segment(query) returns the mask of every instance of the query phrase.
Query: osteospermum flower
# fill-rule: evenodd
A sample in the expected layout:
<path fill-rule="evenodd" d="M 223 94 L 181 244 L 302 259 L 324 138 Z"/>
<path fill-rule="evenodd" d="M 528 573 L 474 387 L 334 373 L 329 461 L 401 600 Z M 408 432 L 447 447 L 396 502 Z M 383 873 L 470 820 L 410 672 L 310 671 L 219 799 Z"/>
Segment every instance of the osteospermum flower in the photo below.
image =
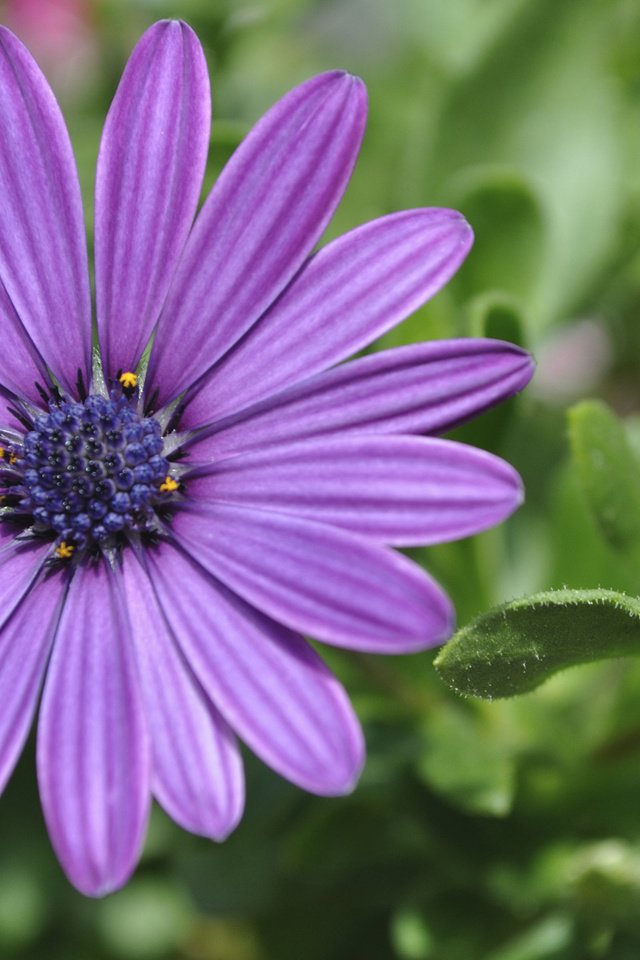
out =
<path fill-rule="evenodd" d="M 520 481 L 510 466 L 490 454 L 433 436 L 523 388 L 531 373 L 530 357 L 510 343 L 468 339 L 413 345 L 338 364 L 417 308 L 448 280 L 471 247 L 471 231 L 459 213 L 440 209 L 408 210 L 365 224 L 311 256 L 352 172 L 365 124 L 365 92 L 361 81 L 338 71 L 315 77 L 289 93 L 266 114 L 234 154 L 194 222 L 209 141 L 210 99 L 204 55 L 194 34 L 184 23 L 162 22 L 149 29 L 133 52 L 107 119 L 98 161 L 95 213 L 96 356 L 92 358 L 91 298 L 79 186 L 69 140 L 52 92 L 27 51 L 7 29 L 0 29 L 0 494 L 0 786 L 7 781 L 27 736 L 42 689 L 37 735 L 37 771 L 44 813 L 54 848 L 72 884 L 94 896 L 121 886 L 132 870 L 142 844 L 151 796 L 184 828 L 220 840 L 239 822 L 243 804 L 243 776 L 236 735 L 273 769 L 308 791 L 330 795 L 351 790 L 363 763 L 362 733 L 344 691 L 302 634 L 342 647 L 380 653 L 420 650 L 447 639 L 454 623 L 449 599 L 427 573 L 389 547 L 434 543 L 467 536 L 503 520 L 521 501 Z M 140 365 L 152 338 L 147 368 Z"/>

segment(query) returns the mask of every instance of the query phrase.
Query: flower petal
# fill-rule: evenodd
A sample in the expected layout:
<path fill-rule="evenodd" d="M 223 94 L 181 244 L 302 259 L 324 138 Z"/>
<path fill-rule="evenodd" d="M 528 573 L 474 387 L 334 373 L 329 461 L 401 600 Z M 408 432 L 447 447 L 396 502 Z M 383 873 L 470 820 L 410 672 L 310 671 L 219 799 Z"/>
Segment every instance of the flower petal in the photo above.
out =
<path fill-rule="evenodd" d="M 450 279 L 469 251 L 474 235 L 462 215 L 446 208 L 403 211 L 368 223 L 326 246 L 308 262 L 272 308 L 252 328 L 244 339 L 224 357 L 187 407 L 186 425 L 206 422 L 211 409 L 221 416 L 241 409 L 349 357 L 418 309 Z"/>
<path fill-rule="evenodd" d="M 0 700 L 2 707 L 0 714 L 0 792 L 4 787 L 20 754 L 31 725 L 52 635 L 52 621 L 65 589 L 58 579 L 50 578 L 38 583 L 38 576 L 50 545 L 19 542 L 5 524 L 0 524 Z"/>
<path fill-rule="evenodd" d="M 66 388 L 72 391 L 80 368 L 87 384 L 91 367 L 91 309 L 87 257 L 79 182 L 70 142 L 60 110 L 44 77 L 29 53 L 16 37 L 4 27 L 0 27 L 0 233 L 0 278 L 21 321 L 39 352 Z"/>
<path fill-rule="evenodd" d="M 153 763 L 152 790 L 157 799 L 171 817 L 185 829 L 220 841 L 234 829 L 242 816 L 244 801 L 244 784 L 242 762 L 234 735 L 213 705 L 207 700 L 177 647 L 159 607 L 148 576 L 130 551 L 123 554 L 123 571 L 128 613 L 132 628 L 147 721 L 151 737 Z M 174 583 L 167 599 L 168 604 L 172 603 L 172 594 L 181 587 Z"/>
<path fill-rule="evenodd" d="M 175 516 L 172 527 L 177 538 L 208 571 L 251 604 L 287 627 L 339 646 L 375 653 L 398 653 L 416 651 L 441 643 L 450 636 L 453 628 L 453 612 L 447 596 L 418 566 L 395 552 L 350 533 L 303 518 L 223 504 L 195 503 Z"/>
<path fill-rule="evenodd" d="M 44 385 L 49 385 L 49 377 L 44 363 L 22 324 L 4 287 L 0 281 L 0 335 L 2 346 L 0 350 L 0 386 L 18 397 L 40 404 L 42 400 L 35 386 L 36 381 Z"/>
<path fill-rule="evenodd" d="M 64 593 L 64 587 L 59 578 L 51 577 L 39 582 L 22 594 L 22 599 L 12 605 L 12 614 L 5 617 L 5 610 L 2 606 L 3 621 L 0 627 L 0 700 L 2 707 L 0 714 L 0 792 L 4 787 L 19 757 L 32 724 L 42 680 Z M 9 563 L 0 561 L 3 578 L 8 571 Z"/>
<path fill-rule="evenodd" d="M 203 688 L 236 732 L 263 761 L 287 779 L 308 790 L 323 795 L 336 795 L 351 790 L 363 764 L 364 748 L 361 730 L 345 692 L 314 651 L 302 639 L 251 608 L 220 585 L 180 551 L 163 544 L 162 551 L 149 551 L 147 555 L 153 582 L 157 584 L 165 616 Z"/>
<path fill-rule="evenodd" d="M 237 456 L 208 465 L 205 475 L 188 479 L 189 495 L 196 500 L 206 500 L 277 511 L 320 521 L 397 546 L 434 544 L 473 535 L 504 520 L 522 502 L 522 486 L 518 474 L 504 461 L 484 451 L 452 441 L 431 438 L 373 437 L 322 438 Z"/>
<path fill-rule="evenodd" d="M 123 885 L 133 870 L 141 848 L 149 806 L 149 767 L 146 733 L 126 617 L 111 581 L 112 573 L 101 563 L 90 566 L 79 566 L 73 576 L 60 621 L 43 694 L 37 741 L 38 778 L 44 813 L 53 846 L 70 881 L 85 895 L 101 896 Z"/>
<path fill-rule="evenodd" d="M 13 404 L 12 398 L 0 390 L 0 427 L 4 429 L 15 427 L 15 419 L 11 411 Z"/>
<path fill-rule="evenodd" d="M 319 375 L 219 423 L 211 424 L 210 435 L 195 439 L 190 449 L 194 459 L 210 460 L 271 444 L 337 433 L 441 433 L 480 413 L 524 388 L 533 374 L 534 364 L 529 354 L 512 344 L 495 340 L 469 338 L 412 345 L 388 350 L 358 359 Z"/>
<path fill-rule="evenodd" d="M 118 369 L 134 370 L 157 320 L 179 256 L 195 214 L 205 167 L 209 140 L 211 107 L 207 67 L 198 38 L 185 23 L 165 20 L 152 26 L 141 38 L 130 57 L 107 118 L 98 159 L 95 210 L 96 290 L 98 326 L 107 375 L 114 376 Z"/>
<path fill-rule="evenodd" d="M 221 174 L 195 224 L 168 295 L 151 356 L 147 381 L 159 390 L 159 403 L 168 402 L 217 361 L 243 334 L 271 304 L 307 258 L 337 206 L 353 168 L 363 134 L 366 111 L 366 94 L 361 81 L 342 72 L 321 74 L 293 90 L 269 110 L 241 144 Z"/>
<path fill-rule="evenodd" d="M 38 541 L 24 541 L 16 540 L 14 531 L 6 524 L 0 522 L 0 626 L 6 622 L 34 582 L 50 550 L 50 544 L 43 544 Z"/>

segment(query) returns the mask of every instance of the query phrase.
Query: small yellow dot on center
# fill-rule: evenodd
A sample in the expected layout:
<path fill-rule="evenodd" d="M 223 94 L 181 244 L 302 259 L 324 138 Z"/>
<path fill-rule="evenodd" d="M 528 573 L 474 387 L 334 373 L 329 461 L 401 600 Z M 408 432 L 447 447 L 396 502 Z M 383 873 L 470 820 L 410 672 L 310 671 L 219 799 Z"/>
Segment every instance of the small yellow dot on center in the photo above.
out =
<path fill-rule="evenodd" d="M 136 374 L 132 372 L 124 372 L 119 376 L 119 381 L 125 389 L 131 389 L 137 387 L 138 378 Z"/>

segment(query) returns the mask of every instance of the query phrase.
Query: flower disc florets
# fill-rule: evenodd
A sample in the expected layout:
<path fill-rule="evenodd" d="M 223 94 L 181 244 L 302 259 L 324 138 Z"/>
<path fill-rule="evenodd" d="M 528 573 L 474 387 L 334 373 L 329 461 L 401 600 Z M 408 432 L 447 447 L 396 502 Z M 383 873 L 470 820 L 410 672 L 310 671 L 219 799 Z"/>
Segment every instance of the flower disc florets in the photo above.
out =
<path fill-rule="evenodd" d="M 90 395 L 82 403 L 63 400 L 49 402 L 50 411 L 36 417 L 20 448 L 16 446 L 11 454 L 14 477 L 11 492 L 17 513 L 31 515 L 33 533 L 51 533 L 56 537 L 58 558 L 67 559 L 76 549 L 114 545 L 127 532 L 148 533 L 157 528 L 156 509 L 178 485 L 169 476 L 169 462 L 163 454 L 164 443 L 159 422 L 152 417 L 140 417 L 130 397 Z"/>

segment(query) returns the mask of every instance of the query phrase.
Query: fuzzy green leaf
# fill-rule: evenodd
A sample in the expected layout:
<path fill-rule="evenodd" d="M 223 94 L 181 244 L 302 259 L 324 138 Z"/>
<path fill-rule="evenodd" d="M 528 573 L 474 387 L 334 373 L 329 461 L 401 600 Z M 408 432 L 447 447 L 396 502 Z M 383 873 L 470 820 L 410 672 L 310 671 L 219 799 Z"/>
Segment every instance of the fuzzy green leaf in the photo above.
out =
<path fill-rule="evenodd" d="M 490 699 L 518 695 L 532 690 L 558 671 L 571 666 L 613 658 L 640 654 L 640 601 L 612 591 L 597 589 L 551 591 L 501 605 L 478 618 L 460 630 L 438 655 L 435 665 L 444 681 L 459 693 Z"/>

